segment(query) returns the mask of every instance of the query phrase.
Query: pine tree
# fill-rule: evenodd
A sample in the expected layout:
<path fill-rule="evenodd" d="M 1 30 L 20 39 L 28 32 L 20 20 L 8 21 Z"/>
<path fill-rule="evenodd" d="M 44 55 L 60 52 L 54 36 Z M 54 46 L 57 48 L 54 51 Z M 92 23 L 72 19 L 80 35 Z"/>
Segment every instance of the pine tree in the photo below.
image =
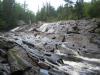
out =
<path fill-rule="evenodd" d="M 76 9 L 76 16 L 78 16 L 78 20 L 79 19 L 83 18 L 84 15 L 83 14 L 84 10 L 83 12 L 83 7 L 84 3 L 83 5 L 84 1 L 82 0 L 77 0 L 75 7 Z"/>
<path fill-rule="evenodd" d="M 15 7 L 15 0 L 3 0 L 3 11 L 4 19 L 6 22 L 8 26 L 8 30 L 9 29 L 15 26 L 16 22 L 15 17 L 15 9 L 14 11 Z"/>

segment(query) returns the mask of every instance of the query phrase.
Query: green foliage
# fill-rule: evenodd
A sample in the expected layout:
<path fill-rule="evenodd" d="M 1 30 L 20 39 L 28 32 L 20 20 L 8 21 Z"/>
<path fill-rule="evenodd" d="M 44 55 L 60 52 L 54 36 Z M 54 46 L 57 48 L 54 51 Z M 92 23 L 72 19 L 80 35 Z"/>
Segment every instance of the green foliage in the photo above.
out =
<path fill-rule="evenodd" d="M 20 4 L 16 4 L 15 6 L 16 8 L 15 9 L 16 13 L 15 11 L 16 17 L 18 20 L 23 20 L 25 17 L 25 11 Z"/>
<path fill-rule="evenodd" d="M 84 3 L 83 5 L 83 0 L 78 1 L 78 0 L 77 1 L 75 5 L 75 9 L 76 11 L 75 10 L 77 18 L 79 19 L 83 18 L 83 13 L 84 15 L 83 10 L 84 5 L 83 7 Z"/>
<path fill-rule="evenodd" d="M 92 2 L 84 2 L 84 0 L 77 0 L 75 3 L 71 0 L 63 0 L 66 2 L 65 6 L 59 6 L 57 10 L 56 10 L 49 4 L 45 5 L 43 8 L 42 7 L 40 11 L 38 11 L 36 17 L 37 21 L 51 21 L 49 22 L 54 21 L 64 20 L 75 19 L 90 18 L 92 18 L 96 17 L 100 18 L 100 12 L 99 14 L 100 6 L 100 0 L 92 0 Z"/>
<path fill-rule="evenodd" d="M 85 0 L 78 0 L 75 2 L 74 2 L 71 0 L 64 0 L 66 4 L 64 6 L 60 6 L 56 9 L 48 3 L 41 8 L 41 10 L 39 10 L 36 14 L 36 15 L 32 12 L 28 10 L 27 9 L 27 5 L 24 3 L 23 5 L 16 3 L 15 4 L 15 0 L 0 0 L 0 31 L 3 30 L 8 30 L 17 26 L 17 22 L 19 22 L 21 20 L 28 24 L 29 24 L 40 21 L 48 22 L 48 21 L 50 22 L 62 20 L 78 19 L 87 18 L 100 18 L 100 11 L 99 13 L 100 7 L 100 0 L 92 0 L 92 1 L 87 3 L 85 2 L 83 1 Z"/>
<path fill-rule="evenodd" d="M 93 1 L 89 10 L 90 17 L 100 18 L 100 11 L 99 13 L 100 9 L 100 0 L 96 0 L 94 1 Z"/>
<path fill-rule="evenodd" d="M 43 9 L 42 7 L 41 10 L 37 12 L 37 13 L 36 17 L 38 22 L 38 20 L 43 21 L 53 21 L 54 20 L 56 16 L 56 12 L 54 8 L 48 3 L 44 6 L 43 5 Z"/>
<path fill-rule="evenodd" d="M 15 3 L 15 0 L 4 0 L 2 1 L 0 0 L 0 31 L 3 30 L 11 30 L 9 29 L 13 28 L 17 26 L 17 22 L 20 20 L 22 20 L 26 23 L 30 24 L 34 22 L 35 22 L 35 17 L 34 13 L 33 13 L 25 8 L 21 5 L 17 3 Z M 24 6 L 26 7 L 25 4 Z"/>
<path fill-rule="evenodd" d="M 7 28 L 9 29 L 15 27 L 16 21 L 15 12 L 15 8 L 14 10 L 15 6 L 15 0 L 3 0 L 3 19 L 5 20 L 9 27 Z"/>
<path fill-rule="evenodd" d="M 1 19 L 0 20 L 0 31 L 3 31 L 7 26 L 5 21 Z"/>
<path fill-rule="evenodd" d="M 32 11 L 26 10 L 25 11 L 25 7 L 24 9 L 20 4 L 16 4 L 15 7 L 15 12 L 16 10 L 15 14 L 17 21 L 19 20 L 23 20 L 24 22 L 29 23 L 29 21 L 30 19 L 32 23 L 35 22 L 35 17 L 34 13 L 30 12 Z"/>
<path fill-rule="evenodd" d="M 84 17 L 89 18 L 90 16 L 88 12 L 89 12 L 91 4 L 89 3 L 85 3 L 84 1 L 84 7 L 83 8 L 84 12 L 82 13 L 84 13 Z"/>

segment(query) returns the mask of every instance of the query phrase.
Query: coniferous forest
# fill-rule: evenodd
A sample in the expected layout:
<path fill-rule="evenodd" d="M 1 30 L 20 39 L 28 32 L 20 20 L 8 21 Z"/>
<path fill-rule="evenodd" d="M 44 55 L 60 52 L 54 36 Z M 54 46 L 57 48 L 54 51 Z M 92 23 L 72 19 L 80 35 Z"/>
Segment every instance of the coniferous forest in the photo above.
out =
<path fill-rule="evenodd" d="M 22 20 L 23 21 L 27 24 L 30 24 L 30 22 L 33 23 L 40 21 L 46 22 L 50 22 L 62 20 L 66 20 L 75 19 L 75 20 L 80 19 L 97 18 L 99 18 L 100 16 L 100 0 L 91 0 L 91 2 L 84 2 L 84 0 L 78 0 L 75 2 L 74 2 L 71 0 L 64 0 L 66 4 L 63 6 L 59 6 L 56 10 L 53 6 L 52 7 L 50 3 L 48 3 L 41 8 L 41 10 L 40 10 L 35 14 L 31 11 L 27 9 L 27 5 L 23 3 L 23 4 L 16 3 L 15 0 L 0 0 L 0 31 L 10 30 L 11 29 L 17 26 L 18 21 Z"/>

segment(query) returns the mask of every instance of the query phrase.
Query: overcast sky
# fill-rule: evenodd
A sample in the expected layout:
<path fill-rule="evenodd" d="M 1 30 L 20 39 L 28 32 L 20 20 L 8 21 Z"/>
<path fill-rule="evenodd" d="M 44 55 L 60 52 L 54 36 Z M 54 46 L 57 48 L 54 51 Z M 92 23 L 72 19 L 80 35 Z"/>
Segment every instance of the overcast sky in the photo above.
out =
<path fill-rule="evenodd" d="M 23 4 L 24 4 L 24 1 L 26 1 L 27 6 L 28 4 L 28 9 L 34 12 L 35 14 L 38 10 L 39 9 L 48 2 L 53 6 L 56 8 L 61 5 L 64 5 L 65 4 L 64 0 L 16 0 L 16 2 Z M 85 0 L 87 2 L 92 0 Z M 77 1 L 75 0 L 74 0 L 72 1 Z"/>

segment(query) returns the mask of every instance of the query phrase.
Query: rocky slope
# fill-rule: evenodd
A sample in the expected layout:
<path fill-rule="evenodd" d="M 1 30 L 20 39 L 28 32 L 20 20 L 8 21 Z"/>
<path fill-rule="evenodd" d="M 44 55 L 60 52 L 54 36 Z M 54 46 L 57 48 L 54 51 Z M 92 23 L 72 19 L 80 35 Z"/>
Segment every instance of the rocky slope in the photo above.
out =
<path fill-rule="evenodd" d="M 35 27 L 34 25 L 30 25 L 20 26 L 11 30 L 11 31 L 5 33 L 0 35 L 0 75 L 100 75 L 100 31 L 100 20 L 98 19 L 92 19 L 90 20 L 78 20 L 64 21 L 52 23 L 45 23 L 39 26 Z"/>

